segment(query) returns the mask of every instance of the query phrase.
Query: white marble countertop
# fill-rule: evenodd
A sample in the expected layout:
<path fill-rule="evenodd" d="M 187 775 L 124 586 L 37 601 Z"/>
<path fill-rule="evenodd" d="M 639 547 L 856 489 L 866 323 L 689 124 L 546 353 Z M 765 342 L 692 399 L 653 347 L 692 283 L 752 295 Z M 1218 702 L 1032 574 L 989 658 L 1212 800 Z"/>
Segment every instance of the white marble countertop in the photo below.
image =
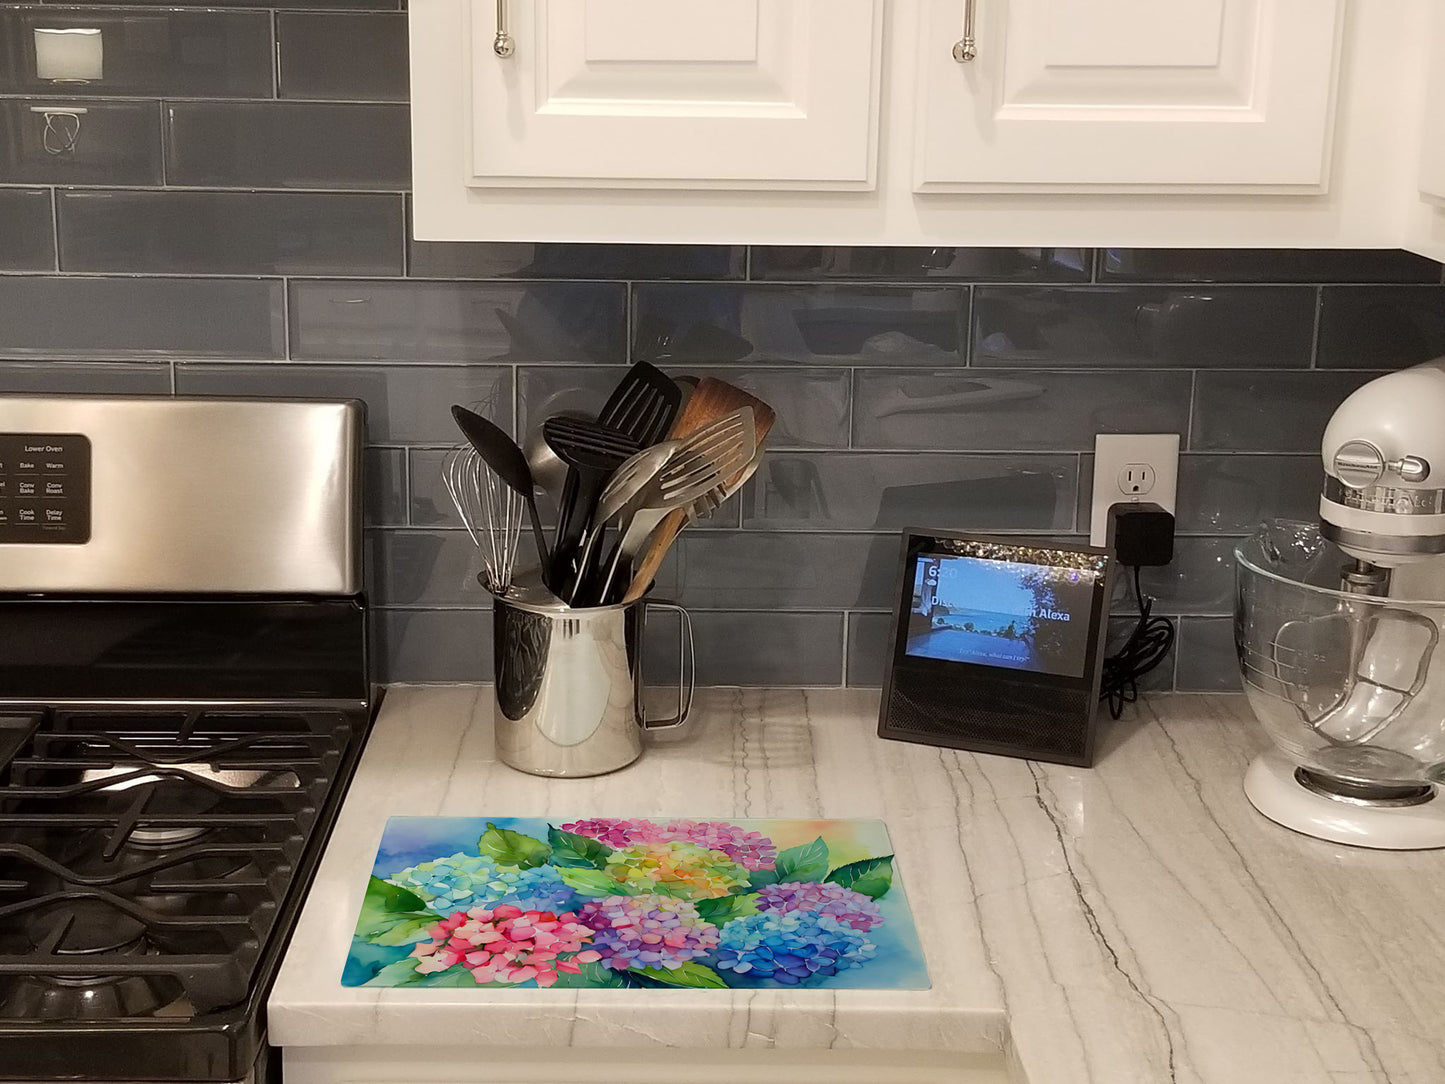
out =
<path fill-rule="evenodd" d="M 270 1037 L 279 1046 L 378 1044 L 544 1044 L 563 1047 L 872 1048 L 1008 1053 L 1016 1076 L 1033 1084 L 1316 1081 L 1440 1084 L 1445 1071 L 1445 852 L 1402 854 L 1358 850 L 1295 835 L 1258 816 L 1241 793 L 1244 766 L 1265 741 L 1239 696 L 1159 696 L 1107 730 L 1098 766 L 1085 770 L 878 740 L 876 691 L 706 690 L 686 733 L 654 745 L 629 769 L 594 779 L 546 781 L 494 761 L 487 687 L 391 688 L 269 1000 Z M 887 822 L 934 984 L 928 991 L 552 991 L 343 988 L 339 980 L 372 861 L 387 818 L 394 815 L 508 816 L 881 817 Z"/>

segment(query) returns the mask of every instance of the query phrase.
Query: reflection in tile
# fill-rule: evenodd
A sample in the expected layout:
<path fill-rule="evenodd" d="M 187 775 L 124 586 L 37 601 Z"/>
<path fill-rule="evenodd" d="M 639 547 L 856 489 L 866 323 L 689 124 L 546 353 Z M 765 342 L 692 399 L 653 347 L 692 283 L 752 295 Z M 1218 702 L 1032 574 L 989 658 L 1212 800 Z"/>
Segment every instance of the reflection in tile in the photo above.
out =
<path fill-rule="evenodd" d="M 1300 373 L 1226 372 L 1202 372 L 1198 373 L 1190 445 L 1193 450 L 1232 451 L 1317 452 L 1325 425 L 1340 402 L 1357 387 L 1381 374 L 1372 372 L 1311 372 Z"/>
<path fill-rule="evenodd" d="M 1242 287 L 1160 288 L 1142 287 L 980 287 L 976 289 L 973 364 L 981 366 L 1210 367 L 1306 368 L 1310 364 L 1315 304 L 1314 287 Z"/>
<path fill-rule="evenodd" d="M 4 352 L 12 356 L 121 358 L 141 355 L 172 354 L 195 357 L 278 358 L 284 353 L 281 283 L 259 280 L 209 279 L 167 279 L 37 276 L 0 278 L 0 313 L 4 314 Z"/>
<path fill-rule="evenodd" d="M 1322 292 L 1318 353 L 1318 366 L 1335 368 L 1400 368 L 1445 355 L 1445 286 L 1408 287 L 1325 287 Z"/>
<path fill-rule="evenodd" d="M 498 403 L 499 417 L 510 420 L 511 380 L 507 368 L 482 366 L 405 366 L 339 365 L 311 366 L 286 363 L 266 365 L 212 365 L 178 364 L 176 378 L 178 394 L 245 395 L 361 399 L 366 403 L 368 440 L 379 443 L 409 442 L 447 444 L 454 440 L 455 427 L 450 414 L 451 403 Z"/>
<path fill-rule="evenodd" d="M 211 12 L 200 10 L 134 10 L 30 5 L 0 10 L 0 43 L 32 43 L 35 28 L 99 28 L 103 34 L 103 78 L 84 85 L 85 96 L 260 97 L 273 97 L 272 39 L 270 13 L 262 11 Z M 72 97 L 75 84 L 55 83 L 38 77 L 34 47 L 13 49 L 14 62 L 0 66 L 0 93 Z"/>
<path fill-rule="evenodd" d="M 493 665 L 491 641 L 492 617 L 490 609 L 435 610 L 373 609 L 372 614 L 372 652 L 377 671 L 376 680 L 385 683 L 466 683 L 491 681 Z"/>
<path fill-rule="evenodd" d="M 1180 533 L 1248 533 L 1266 518 L 1312 519 L 1316 516 L 1323 473 L 1319 455 L 1185 455 L 1180 460 L 1176 529 Z"/>
<path fill-rule="evenodd" d="M 918 524 L 946 525 L 958 529 L 1009 531 L 1073 531 L 1078 465 L 1075 455 L 971 455 L 773 452 L 765 457 L 755 478 L 742 495 L 745 527 L 819 530 L 856 529 L 895 529 Z"/>
<path fill-rule="evenodd" d="M 740 246 L 621 244 L 514 243 L 510 242 L 433 242 L 412 240 L 409 249 L 408 275 L 421 278 L 547 278 L 648 280 L 653 279 L 729 279 L 742 277 L 745 250 Z"/>
<path fill-rule="evenodd" d="M 162 184 L 160 102 L 115 102 L 78 98 L 61 102 L 35 99 L 0 101 L 0 178 L 9 183 L 156 185 Z M 47 151 L 47 119 L 30 109 L 40 104 L 62 112 L 67 105 L 85 109 L 79 130 L 72 132 L 72 122 L 62 116 L 51 121 L 50 146 L 73 148 L 62 155 Z"/>
<path fill-rule="evenodd" d="M 1169 566 L 1144 568 L 1140 574 L 1144 592 L 1156 598 L 1155 612 L 1168 615 L 1179 614 L 1227 615 L 1233 612 L 1234 578 L 1233 548 L 1239 539 L 1231 537 L 1185 537 L 1175 539 L 1174 559 Z"/>
<path fill-rule="evenodd" d="M 94 362 L 15 362 L 0 361 L 0 394 L 22 393 L 169 394 L 171 387 L 171 368 L 168 362 L 134 363 Z"/>
<path fill-rule="evenodd" d="M 1192 375 L 1187 372 L 1054 372 L 1010 371 L 1004 373 L 859 370 L 855 375 L 854 446 L 862 448 L 912 448 L 946 450 L 1091 450 L 1098 432 L 1186 432 Z"/>
<path fill-rule="evenodd" d="M 371 604 L 380 606 L 487 607 L 491 599 L 476 579 L 481 566 L 475 545 L 466 531 L 370 530 L 365 533 L 365 567 L 369 570 L 368 589 Z"/>
<path fill-rule="evenodd" d="M 55 265 L 54 229 L 50 193 L 49 189 L 0 189 L 0 270 L 11 271 L 36 270 L 53 270 Z"/>
<path fill-rule="evenodd" d="M 685 532 L 681 535 L 673 550 L 680 602 L 687 606 L 714 609 L 752 609 L 783 610 L 867 608 L 890 604 L 899 541 L 897 535 L 823 534 L 780 532 Z"/>
<path fill-rule="evenodd" d="M 843 678 L 843 615 L 839 613 L 778 613 L 691 611 L 696 652 L 697 684 L 751 686 L 839 686 Z M 660 612 L 649 626 L 647 645 L 649 685 L 664 686 L 677 671 L 674 625 Z"/>
<path fill-rule="evenodd" d="M 1441 266 L 1433 260 L 1399 250 L 1260 249 L 1106 249 L 1101 251 L 1100 281 L 1289 282 L 1440 282 Z"/>
<path fill-rule="evenodd" d="M 396 196 L 340 193 L 155 192 L 81 191 L 59 192 L 61 266 L 68 271 L 120 271 L 183 274 L 399 274 L 401 269 L 401 203 Z"/>
<path fill-rule="evenodd" d="M 1177 648 L 1179 659 L 1176 681 L 1176 688 L 1182 692 L 1239 692 L 1242 686 L 1239 665 L 1235 649 L 1232 618 L 1185 618 L 1181 623 Z"/>
<path fill-rule="evenodd" d="M 516 362 L 600 361 L 621 364 L 626 358 L 625 328 L 626 287 L 619 283 L 479 283 L 475 284 L 371 281 L 307 282 L 291 282 L 290 305 L 293 357 L 310 359 L 447 361 L 504 360 Z"/>
<path fill-rule="evenodd" d="M 816 287 L 748 284 L 647 284 L 634 287 L 634 357 L 662 364 L 719 364 L 781 361 L 811 363 L 845 360 L 853 364 L 886 365 L 961 364 L 965 356 L 969 306 L 967 289 L 951 287 L 833 286 Z"/>
<path fill-rule="evenodd" d="M 357 101 L 406 101 L 408 96 L 408 44 L 406 14 L 284 13 L 277 15 L 280 97 Z"/>
<path fill-rule="evenodd" d="M 753 279 L 787 280 L 846 279 L 918 281 L 936 280 L 1067 282 L 1088 282 L 1092 250 L 1073 248 L 969 248 L 947 247 L 753 246 L 751 272 Z"/>
<path fill-rule="evenodd" d="M 874 613 L 855 612 L 847 614 L 847 685 L 858 687 L 882 687 L 891 651 L 889 636 L 892 618 L 890 613 Z"/>
<path fill-rule="evenodd" d="M 363 473 L 365 485 L 364 508 L 366 526 L 405 526 L 408 522 L 406 467 L 407 451 L 402 448 L 367 448 L 364 454 Z"/>
<path fill-rule="evenodd" d="M 778 415 L 766 445 L 770 455 L 781 449 L 848 446 L 849 373 L 840 369 L 709 369 L 667 364 L 664 370 L 674 375 L 716 376 L 765 401 Z M 622 368 L 598 368 L 520 367 L 519 373 L 523 430 L 524 434 L 541 419 L 561 411 L 574 410 L 595 414 L 626 369 Z"/>
<path fill-rule="evenodd" d="M 167 139 L 167 176 L 169 184 L 224 187 L 359 189 L 404 189 L 410 180 L 409 116 L 405 105 L 306 103 L 242 103 L 192 102 L 166 105 Z"/>
<path fill-rule="evenodd" d="M 463 523 L 448 495 L 442 477 L 443 461 L 448 452 L 442 449 L 410 449 L 408 453 L 409 467 L 409 521 L 412 526 L 461 528 Z"/>

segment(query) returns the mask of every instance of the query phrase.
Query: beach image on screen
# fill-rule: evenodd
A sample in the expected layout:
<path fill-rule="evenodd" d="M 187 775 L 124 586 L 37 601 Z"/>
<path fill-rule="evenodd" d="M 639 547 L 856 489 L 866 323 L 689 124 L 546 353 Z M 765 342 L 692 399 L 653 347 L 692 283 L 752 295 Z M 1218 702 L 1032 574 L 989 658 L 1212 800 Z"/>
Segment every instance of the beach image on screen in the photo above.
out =
<path fill-rule="evenodd" d="M 907 655 L 1077 677 L 1083 676 L 1096 572 L 961 556 L 919 556 L 917 560 L 905 649 Z"/>

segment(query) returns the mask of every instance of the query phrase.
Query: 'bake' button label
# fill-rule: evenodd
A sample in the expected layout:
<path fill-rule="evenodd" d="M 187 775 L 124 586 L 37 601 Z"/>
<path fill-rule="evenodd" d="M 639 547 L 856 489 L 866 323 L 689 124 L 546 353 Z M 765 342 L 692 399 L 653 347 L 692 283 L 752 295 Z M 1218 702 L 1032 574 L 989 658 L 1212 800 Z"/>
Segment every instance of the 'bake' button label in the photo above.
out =
<path fill-rule="evenodd" d="M 16 466 L 16 470 L 22 472 L 34 472 L 39 468 L 35 460 L 20 459 Z"/>

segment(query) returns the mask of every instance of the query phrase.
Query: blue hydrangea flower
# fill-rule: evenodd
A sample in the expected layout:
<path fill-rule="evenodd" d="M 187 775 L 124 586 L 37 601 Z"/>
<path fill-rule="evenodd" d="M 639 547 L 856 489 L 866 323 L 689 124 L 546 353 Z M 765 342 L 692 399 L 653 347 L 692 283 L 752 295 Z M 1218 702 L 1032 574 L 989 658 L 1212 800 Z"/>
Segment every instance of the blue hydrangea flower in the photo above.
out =
<path fill-rule="evenodd" d="M 458 854 L 421 863 L 392 875 L 389 882 L 412 892 L 424 901 L 429 909 L 443 916 L 477 907 L 491 908 L 507 903 L 525 910 L 561 912 L 571 910 L 578 897 L 564 882 L 556 869 L 546 865 L 529 869 L 495 863 L 489 858 Z"/>
<path fill-rule="evenodd" d="M 733 920 L 722 926 L 716 955 L 719 968 L 792 986 L 816 977 L 831 976 L 844 969 L 861 966 L 876 954 L 877 948 L 864 933 L 828 914 L 797 910 L 787 912 L 767 911 Z"/>

